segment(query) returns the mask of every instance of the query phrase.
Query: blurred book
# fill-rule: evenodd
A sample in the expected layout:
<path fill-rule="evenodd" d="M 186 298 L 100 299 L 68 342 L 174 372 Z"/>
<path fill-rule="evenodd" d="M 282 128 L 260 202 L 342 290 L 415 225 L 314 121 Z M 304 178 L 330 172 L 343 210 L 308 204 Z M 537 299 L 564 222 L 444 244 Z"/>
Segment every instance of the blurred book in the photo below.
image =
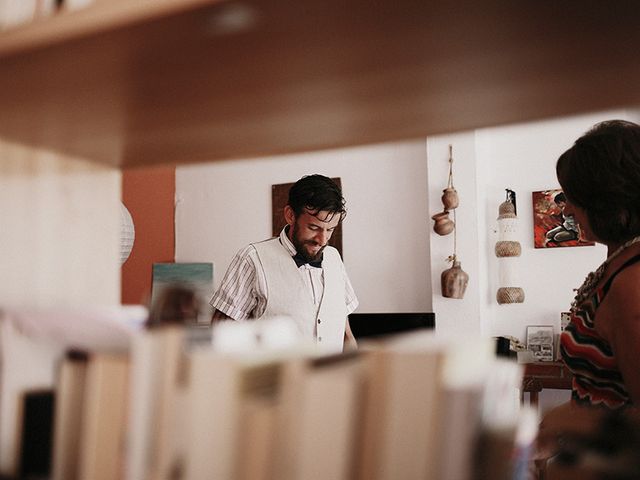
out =
<path fill-rule="evenodd" d="M 23 479 L 40 478 L 48 478 L 51 471 L 51 465 L 52 439 L 55 397 L 53 390 L 47 390 L 25 391 L 22 396 L 22 406 L 20 443 L 19 478 Z"/>
<path fill-rule="evenodd" d="M 246 372 L 240 387 L 242 391 L 239 403 L 238 418 L 239 422 L 234 464 L 233 478 L 240 480 L 267 480 L 274 479 L 274 468 L 276 452 L 276 444 L 279 436 L 278 425 L 278 420 L 283 411 L 280 398 L 281 392 L 281 365 L 277 363 L 258 366 Z"/>
<path fill-rule="evenodd" d="M 281 413 L 278 432 L 277 467 L 274 479 L 294 480 L 303 478 L 307 480 L 321 480 L 325 479 L 346 480 L 352 478 L 359 423 L 359 408 L 364 385 L 363 357 L 353 353 L 325 357 L 293 359 L 283 366 Z M 318 452 L 322 452 L 322 456 L 331 461 L 319 461 Z"/>
<path fill-rule="evenodd" d="M 125 445 L 126 417 L 129 394 L 129 360 L 126 354 L 91 353 L 87 366 L 84 398 L 82 404 L 82 412 L 79 457 L 79 478 L 95 480 L 120 480 L 123 475 Z"/>
<path fill-rule="evenodd" d="M 161 328 L 141 332 L 134 337 L 131 352 L 131 386 L 127 420 L 127 458 L 125 479 L 134 480 L 145 478 L 173 478 L 169 474 L 181 460 L 180 455 L 186 441 L 181 426 L 185 422 L 181 415 L 185 409 L 181 402 L 187 397 L 184 385 L 184 354 L 186 330 L 178 326 L 166 326 Z"/>
<path fill-rule="evenodd" d="M 376 345 L 367 353 L 366 362 L 368 383 L 363 402 L 363 423 L 360 435 L 361 448 L 358 457 L 357 478 L 363 480 L 390 480 L 400 478 L 435 478 L 437 443 L 437 417 L 440 411 L 440 385 L 443 351 L 433 334 L 423 332 L 397 336 L 390 340 Z"/>
<path fill-rule="evenodd" d="M 494 358 L 494 341 L 474 338 L 471 342 L 444 340 L 425 330 L 360 341 L 360 349 L 328 357 L 311 345 L 258 342 L 248 349 L 231 349 L 225 344 L 208 343 L 210 334 L 194 340 L 188 327 L 174 325 L 145 330 L 137 328 L 126 334 L 128 349 L 99 349 L 65 356 L 13 331 L 18 324 L 29 327 L 33 317 L 27 323 L 0 321 L 0 335 L 3 373 L 0 381 L 9 383 L 10 396 L 47 391 L 46 384 L 55 385 L 55 405 L 37 410 L 54 413 L 53 480 L 109 480 L 225 478 L 239 480 L 348 480 L 387 480 L 401 478 L 449 478 L 468 480 L 480 471 L 495 479 L 514 469 L 514 438 L 520 410 L 518 391 L 522 378 L 522 367 L 512 361 Z M 5 472 L 40 472 L 47 461 L 36 460 L 27 446 L 36 445 L 26 426 L 34 408 L 15 406 L 12 412 L 19 421 L 11 442 L 2 444 L 3 455 L 15 455 Z M 40 364 L 35 378 L 10 377 L 21 368 L 16 362 Z M 525 465 L 531 435 L 521 444 L 519 465 Z"/>
<path fill-rule="evenodd" d="M 18 400 L 25 390 L 54 388 L 58 364 L 68 349 L 96 352 L 127 352 L 133 333 L 138 331 L 147 316 L 146 308 L 139 306 L 118 306 L 96 307 L 92 306 L 84 308 L 58 308 L 54 309 L 20 308 L 6 308 L 0 312 L 0 443 L 0 474 L 16 475 L 19 444 L 16 443 L 17 436 Z"/>
<path fill-rule="evenodd" d="M 54 343 L 32 338 L 24 334 L 16 324 L 8 320 L 7 315 L 0 315 L 0 470 L 0 474 L 10 477 L 17 476 L 19 467 L 18 463 L 20 443 L 19 424 L 17 420 L 20 416 L 20 401 L 25 391 L 52 389 L 54 384 L 56 361 L 63 356 L 64 349 Z"/>
<path fill-rule="evenodd" d="M 137 305 L 116 306 L 92 306 L 69 308 L 8 308 L 3 310 L 4 315 L 0 320 L 14 324 L 21 334 L 35 340 L 41 340 L 68 349 L 91 351 L 124 351 L 128 349 L 133 333 L 141 329 L 149 314 L 145 307 Z"/>
<path fill-rule="evenodd" d="M 82 413 L 85 390 L 87 366 L 88 360 L 87 356 L 74 353 L 69 353 L 61 363 L 55 388 L 56 396 L 54 430 L 54 439 L 52 480 L 75 480 L 79 478 L 78 474 Z"/>
<path fill-rule="evenodd" d="M 270 446 L 273 442 L 273 431 L 269 431 L 269 427 L 274 424 L 280 387 L 281 371 L 283 358 L 276 354 L 236 354 L 216 352 L 212 349 L 200 348 L 190 353 L 188 417 L 190 445 L 185 457 L 184 478 L 194 480 L 205 478 L 228 479 L 241 477 L 246 479 L 251 471 L 263 471 L 262 478 L 268 478 L 269 463 L 260 465 L 259 459 L 271 463 Z M 254 452 L 245 445 L 240 446 L 241 442 L 253 443 L 257 457 L 252 456 Z"/>
<path fill-rule="evenodd" d="M 434 427 L 438 439 L 435 457 L 435 473 L 432 478 L 443 479 L 468 480 L 473 478 L 473 468 L 478 432 L 481 425 L 482 406 L 481 402 L 485 380 L 497 358 L 494 344 L 491 338 L 477 339 L 459 339 L 455 342 L 446 346 L 440 388 L 439 412 Z"/>

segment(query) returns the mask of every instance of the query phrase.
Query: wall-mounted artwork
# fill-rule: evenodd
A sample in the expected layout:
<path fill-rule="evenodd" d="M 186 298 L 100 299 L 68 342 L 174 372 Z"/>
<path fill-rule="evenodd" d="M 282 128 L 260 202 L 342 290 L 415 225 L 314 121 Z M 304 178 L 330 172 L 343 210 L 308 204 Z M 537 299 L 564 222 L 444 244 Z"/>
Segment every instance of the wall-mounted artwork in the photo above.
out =
<path fill-rule="evenodd" d="M 579 226 L 571 216 L 564 216 L 564 208 L 566 204 L 566 198 L 561 189 L 549 189 L 551 190 L 537 191 L 532 193 L 534 236 L 534 248 L 545 248 L 579 246 L 585 246 L 594 245 L 594 242 L 583 240 Z"/>
<path fill-rule="evenodd" d="M 284 207 L 287 206 L 289 190 L 295 183 L 288 183 L 286 184 L 278 184 L 272 186 L 272 234 L 274 237 L 279 235 L 282 229 L 286 224 L 284 216 Z M 342 257 L 342 223 L 340 223 L 332 235 L 329 244 L 338 250 Z M 341 178 L 332 178 L 333 181 L 341 188 Z"/>

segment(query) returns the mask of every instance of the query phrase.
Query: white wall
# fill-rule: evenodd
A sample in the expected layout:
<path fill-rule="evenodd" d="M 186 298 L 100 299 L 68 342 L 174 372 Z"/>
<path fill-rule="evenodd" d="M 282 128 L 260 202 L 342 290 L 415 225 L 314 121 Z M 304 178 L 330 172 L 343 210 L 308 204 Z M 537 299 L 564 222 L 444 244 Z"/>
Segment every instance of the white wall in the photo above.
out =
<path fill-rule="evenodd" d="M 527 325 L 548 324 L 558 328 L 560 312 L 566 310 L 583 278 L 605 258 L 603 246 L 544 249 L 534 249 L 531 192 L 556 187 L 555 163 L 559 155 L 595 123 L 612 118 L 640 119 L 639 110 L 616 110 L 566 118 L 436 136 L 421 140 L 267 158 L 240 160 L 181 167 L 176 170 L 176 261 L 213 261 L 216 287 L 235 252 L 244 245 L 271 235 L 271 185 L 293 181 L 303 175 L 314 172 L 341 177 L 349 211 L 344 227 L 343 251 L 346 265 L 361 302 L 360 312 L 435 310 L 439 335 L 512 335 L 524 340 Z M 495 300 L 499 267 L 493 250 L 497 237 L 497 207 L 504 199 L 506 187 L 517 192 L 522 256 L 516 261 L 526 299 L 521 305 L 498 305 Z M 454 183 L 461 199 L 457 212 L 457 254 L 470 278 L 464 300 L 442 298 L 440 288 L 440 273 L 450 265 L 444 260 L 453 253 L 453 235 L 441 237 L 433 232 L 431 216 L 442 209 L 440 197 L 448 179 L 448 144 L 454 146 Z"/>
<path fill-rule="evenodd" d="M 458 211 L 458 254 L 464 268 L 470 275 L 470 283 L 463 301 L 442 298 L 437 284 L 440 272 L 448 266 L 441 261 L 450 253 L 452 240 L 430 233 L 434 309 L 439 319 L 438 329 L 442 333 L 479 333 L 490 336 L 511 335 L 524 340 L 527 325 L 546 324 L 559 329 L 560 311 L 567 311 L 574 294 L 573 289 L 578 287 L 588 272 L 596 268 L 606 257 L 604 246 L 533 249 L 533 231 L 532 192 L 559 187 L 554 173 L 556 160 L 582 134 L 599 121 L 616 118 L 638 120 L 638 111 L 615 110 L 546 121 L 484 129 L 459 134 L 430 137 L 427 142 L 431 215 L 441 206 L 439 196 L 446 185 L 448 143 L 454 146 L 454 175 L 461 202 Z M 516 191 L 519 222 L 519 237 L 522 247 L 522 254 L 515 263 L 525 295 L 524 304 L 498 305 L 494 297 L 498 286 L 498 261 L 494 253 L 495 243 L 498 239 L 497 228 L 498 205 L 505 200 L 505 187 Z"/>
<path fill-rule="evenodd" d="M 488 271 L 487 286 L 481 294 L 481 316 L 491 324 L 490 333 L 496 335 L 510 334 L 524 339 L 527 325 L 552 325 L 559 330 L 560 311 L 567 311 L 574 295 L 573 288 L 577 288 L 589 271 L 596 268 L 606 257 L 606 249 L 601 245 L 582 247 L 535 249 L 533 245 L 533 217 L 532 192 L 559 187 L 554 171 L 556 159 L 580 136 L 597 122 L 610 118 L 622 118 L 626 113 L 618 111 L 600 113 L 550 121 L 477 131 L 478 163 L 484 167 L 478 169 L 478 183 L 479 197 L 484 200 L 480 207 L 479 237 L 489 241 L 484 251 L 487 256 Z M 497 277 L 498 261 L 491 250 L 497 240 L 497 206 L 504 200 L 504 188 L 510 188 L 516 191 L 522 253 L 516 265 L 525 294 L 525 303 L 513 305 L 498 305 L 495 300 L 495 293 L 498 287 Z"/>
<path fill-rule="evenodd" d="M 477 199 L 475 136 L 474 132 L 461 133 L 427 138 L 429 203 L 430 209 L 424 214 L 430 223 L 431 263 L 433 292 L 432 303 L 436 316 L 436 327 L 439 335 L 478 335 L 482 333 L 480 318 L 480 282 L 482 278 L 479 251 Z M 455 213 L 456 226 L 455 237 L 457 258 L 461 263 L 462 268 L 469 276 L 469 282 L 463 299 L 454 299 L 441 297 L 441 272 L 452 265 L 445 260 L 454 252 L 454 233 L 442 237 L 433 231 L 431 216 L 444 209 L 441 199 L 443 189 L 447 187 L 449 167 L 449 145 L 453 146 L 453 179 L 460 201 Z"/>
<path fill-rule="evenodd" d="M 209 261 L 214 262 L 214 282 L 216 289 L 235 252 L 248 243 L 271 236 L 271 185 L 292 182 L 306 174 L 317 173 L 341 179 L 348 212 L 343 228 L 343 254 L 346 267 L 360 301 L 359 312 L 432 311 L 427 211 L 427 167 L 425 139 L 345 149 L 262 158 L 218 162 L 209 164 L 177 167 L 176 172 L 176 262 Z"/>
<path fill-rule="evenodd" d="M 11 310 L 118 305 L 120 300 L 120 273 L 119 254 L 121 175 L 118 170 L 93 163 L 0 140 L 0 272 L 0 362 L 2 369 L 0 380 L 0 473 L 13 477 L 16 473 L 19 447 L 17 433 L 22 391 L 53 388 L 57 362 L 65 350 L 45 335 L 37 338 L 37 328 L 22 325 L 5 312 Z"/>
<path fill-rule="evenodd" d="M 120 301 L 120 274 L 119 253 L 121 174 L 117 169 L 7 142 L 0 140 L 0 202 L 3 206 L 0 210 L 0 262 L 2 273 L 0 280 L 0 307 L 50 307 L 88 305 L 117 305 Z"/>
<path fill-rule="evenodd" d="M 443 207 L 440 200 L 441 191 L 446 185 L 448 170 L 448 144 L 454 146 L 454 179 L 461 201 L 456 213 L 458 226 L 457 251 L 464 270 L 471 276 L 464 300 L 445 299 L 441 295 L 439 284 L 440 272 L 449 266 L 442 261 L 452 252 L 452 236 L 441 237 L 430 232 L 433 294 L 433 308 L 436 313 L 438 333 L 446 335 L 475 335 L 479 333 L 484 336 L 510 335 L 526 340 L 526 325 L 551 324 L 558 332 L 560 311 L 567 311 L 574 294 L 572 289 L 578 287 L 588 272 L 596 268 L 605 259 L 606 251 L 604 246 L 540 249 L 533 248 L 533 229 L 532 192 L 557 187 L 555 164 L 558 157 L 581 135 L 597 122 L 607 119 L 620 118 L 639 122 L 639 110 L 617 110 L 574 117 L 494 128 L 427 138 L 430 216 Z M 519 235 L 523 254 L 516 260 L 521 284 L 525 291 L 525 303 L 516 305 L 498 305 L 494 297 L 498 286 L 498 261 L 494 253 L 495 243 L 498 239 L 497 228 L 498 205 L 505 200 L 505 188 L 516 190 L 519 221 Z M 568 400 L 570 392 L 546 389 L 540 397 L 541 411 Z"/>

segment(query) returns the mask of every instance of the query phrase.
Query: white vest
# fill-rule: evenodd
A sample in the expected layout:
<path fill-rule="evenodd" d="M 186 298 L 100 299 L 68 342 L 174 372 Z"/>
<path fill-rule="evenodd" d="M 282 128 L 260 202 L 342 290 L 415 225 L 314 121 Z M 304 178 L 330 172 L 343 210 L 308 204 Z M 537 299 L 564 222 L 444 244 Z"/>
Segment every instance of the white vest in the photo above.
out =
<path fill-rule="evenodd" d="M 318 347 L 327 352 L 341 352 L 343 348 L 347 310 L 345 302 L 345 281 L 339 253 L 335 248 L 328 246 L 324 249 L 322 266 L 324 281 L 324 291 L 319 307 L 314 304 L 307 287 L 293 259 L 276 238 L 253 244 L 256 250 L 265 274 L 267 290 L 267 303 L 265 312 L 259 319 L 265 319 L 285 316 L 294 320 L 303 338 L 314 339 Z"/>

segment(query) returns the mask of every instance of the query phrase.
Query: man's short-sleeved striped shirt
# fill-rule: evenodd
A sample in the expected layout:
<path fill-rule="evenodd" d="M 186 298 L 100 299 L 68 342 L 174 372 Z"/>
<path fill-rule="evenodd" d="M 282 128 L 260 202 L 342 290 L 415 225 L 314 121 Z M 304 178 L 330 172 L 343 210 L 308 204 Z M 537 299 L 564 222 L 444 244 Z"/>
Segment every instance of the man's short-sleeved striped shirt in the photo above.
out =
<path fill-rule="evenodd" d="M 267 298 L 266 277 L 254 245 L 248 245 L 239 251 L 233 259 L 219 287 L 209 303 L 216 309 L 233 319 L 239 321 L 261 317 L 266 308 Z M 308 292 L 315 304 L 319 305 L 324 289 L 324 278 L 322 269 L 305 264 L 298 268 L 299 272 L 308 288 Z M 352 313 L 357 307 L 359 303 L 343 264 L 342 265 L 345 281 L 345 303 L 348 313 Z M 286 227 L 280 232 L 279 239 L 280 243 L 292 257 L 296 254 L 296 250 L 286 233 Z"/>

